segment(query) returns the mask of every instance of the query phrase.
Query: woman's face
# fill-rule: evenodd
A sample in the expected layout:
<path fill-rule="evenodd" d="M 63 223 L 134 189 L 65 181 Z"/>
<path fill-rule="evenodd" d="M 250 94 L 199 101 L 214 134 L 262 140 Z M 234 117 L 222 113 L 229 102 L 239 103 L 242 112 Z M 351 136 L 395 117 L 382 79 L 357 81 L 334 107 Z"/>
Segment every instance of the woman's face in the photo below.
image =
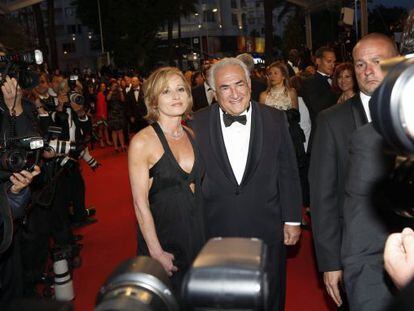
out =
<path fill-rule="evenodd" d="M 204 79 L 202 75 L 200 74 L 198 74 L 195 79 L 195 82 L 197 86 L 199 86 L 203 84 L 204 83 Z"/>
<path fill-rule="evenodd" d="M 176 75 L 172 75 L 168 80 L 167 86 L 165 88 L 158 96 L 158 110 L 161 118 L 163 116 L 171 117 L 182 116 L 186 111 L 190 101 L 190 96 L 187 92 L 185 87 L 185 83 L 180 76 Z"/>
<path fill-rule="evenodd" d="M 341 92 L 345 92 L 353 89 L 354 85 L 354 83 L 352 73 L 350 70 L 346 69 L 339 73 L 337 81 L 338 87 L 343 91 Z"/>
<path fill-rule="evenodd" d="M 104 92 L 106 89 L 106 84 L 105 83 L 101 83 L 99 89 L 100 92 Z"/>
<path fill-rule="evenodd" d="M 271 86 L 275 86 L 282 85 L 284 80 L 284 78 L 282 72 L 279 68 L 275 67 L 273 67 L 268 70 L 267 75 L 268 80 Z"/>

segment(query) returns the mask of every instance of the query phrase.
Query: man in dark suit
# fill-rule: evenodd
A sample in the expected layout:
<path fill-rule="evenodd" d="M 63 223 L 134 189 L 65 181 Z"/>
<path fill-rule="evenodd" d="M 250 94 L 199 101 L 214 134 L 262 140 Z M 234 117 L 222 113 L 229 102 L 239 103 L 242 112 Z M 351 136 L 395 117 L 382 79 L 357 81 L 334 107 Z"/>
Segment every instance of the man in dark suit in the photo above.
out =
<path fill-rule="evenodd" d="M 143 118 L 147 112 L 146 107 L 144 103 L 142 93 L 140 89 L 141 84 L 138 76 L 133 76 L 131 79 L 131 87 L 129 91 L 125 94 L 126 102 L 126 116 L 130 126 L 129 131 L 135 133 L 139 131 L 148 125 L 147 121 Z"/>
<path fill-rule="evenodd" d="M 349 142 L 353 131 L 371 121 L 369 111 L 368 103 L 372 93 L 384 78 L 376 61 L 394 56 L 395 49 L 390 39 L 382 35 L 371 34 L 357 44 L 354 50 L 354 59 L 355 69 L 360 68 L 357 75 L 357 81 L 361 92 L 341 105 L 336 105 L 320 113 L 317 121 L 318 125 L 314 138 L 314 143 L 312 151 L 309 174 L 313 236 L 319 271 L 323 272 L 326 290 L 339 307 L 342 303 L 342 299 L 340 291 L 340 286 L 343 276 L 343 266 L 341 258 L 341 251 L 346 172 L 348 172 L 348 154 Z M 366 40 L 373 46 L 373 50 L 367 49 Z M 373 38 L 372 42 L 368 38 Z"/>
<path fill-rule="evenodd" d="M 265 310 L 284 310 L 285 292 L 285 276 L 286 254 L 285 245 L 294 245 L 300 237 L 301 205 L 300 185 L 295 155 L 288 131 L 287 120 L 282 112 L 250 100 L 251 96 L 249 71 L 240 60 L 233 58 L 225 58 L 211 68 L 210 85 L 214 88 L 218 103 L 196 113 L 192 125 L 204 160 L 206 173 L 202 185 L 207 233 L 207 237 L 253 237 L 262 239 L 268 246 L 267 270 L 269 277 L 269 304 Z"/>
<path fill-rule="evenodd" d="M 383 253 L 385 241 L 390 229 L 395 226 L 391 215 L 379 211 L 377 187 L 377 183 L 387 176 L 395 164 L 392 158 L 383 151 L 383 139 L 375 130 L 371 123 L 354 132 L 349 150 L 349 159 L 348 174 L 345 185 L 344 217 L 343 221 L 344 225 L 341 255 L 344 272 L 344 281 L 349 300 L 351 310 L 385 310 L 392 297 L 391 289 L 383 268 Z M 356 75 L 361 92 L 369 99 L 382 81 L 384 76 L 379 64 L 381 60 L 397 56 L 398 54 L 394 41 L 382 34 L 372 33 L 362 38 L 354 48 L 353 55 Z M 376 101 L 370 101 L 369 106 L 375 105 Z"/>
<path fill-rule="evenodd" d="M 313 137 L 315 133 L 317 125 L 316 121 L 319 112 L 332 106 L 338 101 L 338 95 L 334 93 L 331 87 L 331 76 L 333 73 L 336 59 L 334 51 L 328 47 L 320 47 L 315 53 L 317 72 L 304 81 L 302 87 L 302 95 L 305 103 L 309 111 L 309 115 L 311 120 L 311 130 L 308 147 L 308 153 L 310 153 L 312 147 Z"/>
<path fill-rule="evenodd" d="M 202 73 L 205 80 L 203 84 L 192 89 L 193 105 L 192 110 L 195 112 L 203 108 L 211 105 L 215 101 L 213 88 L 209 85 L 208 81 L 209 71 L 212 64 L 217 60 L 207 60 L 203 65 Z"/>

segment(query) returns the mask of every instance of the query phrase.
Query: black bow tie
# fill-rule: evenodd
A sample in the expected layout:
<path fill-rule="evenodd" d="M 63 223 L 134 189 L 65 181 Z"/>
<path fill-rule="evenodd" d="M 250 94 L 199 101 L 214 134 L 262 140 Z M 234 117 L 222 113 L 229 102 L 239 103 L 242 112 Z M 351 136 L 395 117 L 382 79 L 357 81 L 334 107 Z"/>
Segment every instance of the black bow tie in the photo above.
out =
<path fill-rule="evenodd" d="M 228 127 L 235 122 L 238 122 L 242 124 L 243 125 L 245 125 L 247 121 L 246 115 L 243 115 L 235 116 L 225 113 L 223 113 L 223 119 L 225 127 Z"/>

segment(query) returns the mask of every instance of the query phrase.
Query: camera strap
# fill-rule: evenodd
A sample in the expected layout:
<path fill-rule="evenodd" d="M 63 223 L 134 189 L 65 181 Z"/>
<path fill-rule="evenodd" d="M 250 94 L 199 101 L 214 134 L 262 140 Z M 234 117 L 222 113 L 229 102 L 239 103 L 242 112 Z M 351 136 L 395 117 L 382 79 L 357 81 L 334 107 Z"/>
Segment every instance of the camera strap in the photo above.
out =
<path fill-rule="evenodd" d="M 4 253 L 8 249 L 11 244 L 13 235 L 13 220 L 9 204 L 7 197 L 6 188 L 5 186 L 0 186 L 0 217 L 3 221 L 3 230 L 2 239 L 0 245 L 0 254 Z"/>

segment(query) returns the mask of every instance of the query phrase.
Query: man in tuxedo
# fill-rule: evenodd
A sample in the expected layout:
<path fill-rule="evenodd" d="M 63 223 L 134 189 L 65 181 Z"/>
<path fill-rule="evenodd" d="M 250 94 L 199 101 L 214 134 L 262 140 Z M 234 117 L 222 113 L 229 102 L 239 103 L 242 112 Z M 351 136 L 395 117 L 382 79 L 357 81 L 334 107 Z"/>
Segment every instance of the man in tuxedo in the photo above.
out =
<path fill-rule="evenodd" d="M 348 156 L 349 144 L 353 131 L 371 121 L 368 104 L 371 94 L 382 81 L 383 75 L 378 64 L 379 60 L 392 57 L 396 53 L 395 46 L 388 37 L 378 34 L 370 34 L 360 40 L 354 49 L 354 62 L 360 93 L 342 104 L 334 106 L 321 112 L 317 118 L 318 125 L 314 138 L 309 172 L 310 190 L 310 202 L 314 242 L 319 271 L 324 273 L 324 282 L 328 293 L 338 306 L 342 305 L 342 299 L 340 287 L 343 277 L 343 266 L 341 258 L 344 201 L 345 195 L 345 181 L 348 170 Z"/>
<path fill-rule="evenodd" d="M 194 112 L 209 106 L 215 101 L 213 88 L 209 85 L 208 80 L 209 72 L 212 63 L 216 62 L 216 59 L 211 61 L 207 61 L 203 64 L 203 68 L 202 73 L 205 80 L 203 84 L 192 89 L 193 105 L 193 110 Z"/>
<path fill-rule="evenodd" d="M 250 74 L 244 63 L 234 58 L 226 58 L 211 67 L 209 84 L 213 87 L 218 103 L 195 114 L 192 126 L 205 164 L 205 175 L 202 185 L 204 202 L 207 237 L 253 237 L 262 239 L 268 246 L 267 270 L 269 277 L 269 304 L 265 310 L 284 310 L 285 288 L 286 245 L 296 244 L 300 235 L 301 207 L 301 191 L 295 155 L 289 133 L 286 119 L 283 113 L 270 107 L 251 101 Z"/>
<path fill-rule="evenodd" d="M 130 132 L 136 133 L 149 124 L 143 119 L 147 112 L 146 107 L 143 101 L 142 94 L 140 88 L 141 84 L 138 76 L 133 76 L 131 79 L 131 86 L 130 90 L 126 94 L 126 111 L 127 119 L 129 123 L 130 127 Z"/>
<path fill-rule="evenodd" d="M 385 310 L 392 299 L 392 289 L 384 271 L 383 252 L 386 238 L 390 231 L 398 228 L 401 221 L 395 222 L 394 214 L 380 208 L 382 204 L 379 199 L 378 184 L 385 179 L 394 167 L 394 158 L 384 151 L 384 142 L 371 123 L 362 127 L 353 133 L 349 151 L 349 159 L 348 174 L 345 185 L 345 198 L 343 212 L 343 234 L 341 255 L 344 272 L 344 281 L 349 300 L 351 310 Z M 366 36 L 360 40 L 354 48 L 353 55 L 356 75 L 360 89 L 366 98 L 365 100 L 361 97 L 364 105 L 372 107 L 380 98 L 370 98 L 382 81 L 384 76 L 379 64 L 381 60 L 397 56 L 398 54 L 394 41 L 384 35 L 374 33 Z M 368 112 L 368 120 L 372 121 Z"/>
<path fill-rule="evenodd" d="M 330 76 L 333 74 L 336 58 L 334 51 L 328 47 L 320 47 L 315 53 L 317 72 L 304 81 L 302 87 L 302 96 L 307 107 L 308 108 L 311 121 L 311 130 L 308 147 L 308 153 L 310 153 L 314 135 L 316 130 L 317 124 L 316 120 L 319 112 L 336 104 L 339 96 L 332 90 L 331 85 L 332 81 Z"/>

